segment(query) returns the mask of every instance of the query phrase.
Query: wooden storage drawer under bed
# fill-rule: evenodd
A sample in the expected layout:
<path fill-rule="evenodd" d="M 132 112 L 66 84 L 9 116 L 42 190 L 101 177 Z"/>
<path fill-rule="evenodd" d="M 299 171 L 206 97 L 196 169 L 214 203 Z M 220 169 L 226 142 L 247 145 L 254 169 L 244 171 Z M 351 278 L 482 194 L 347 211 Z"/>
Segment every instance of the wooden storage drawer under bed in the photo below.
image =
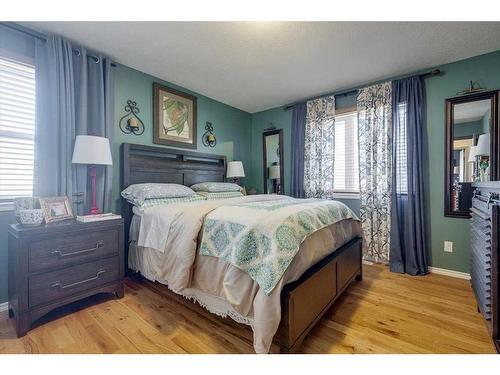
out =
<path fill-rule="evenodd" d="M 361 281 L 362 275 L 362 239 L 355 238 L 328 256 L 309 269 L 299 280 L 286 285 L 282 293 L 282 319 L 279 334 L 280 347 L 282 352 L 293 352 L 297 350 L 305 336 L 315 324 L 355 278 Z"/>

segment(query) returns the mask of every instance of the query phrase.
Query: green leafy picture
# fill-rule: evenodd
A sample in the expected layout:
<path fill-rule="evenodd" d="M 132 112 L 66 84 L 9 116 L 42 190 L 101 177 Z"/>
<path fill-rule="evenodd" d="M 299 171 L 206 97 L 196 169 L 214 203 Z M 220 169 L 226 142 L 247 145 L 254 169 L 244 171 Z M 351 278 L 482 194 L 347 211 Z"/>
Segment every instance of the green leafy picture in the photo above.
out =
<path fill-rule="evenodd" d="M 153 84 L 154 107 L 154 122 L 153 143 L 168 145 L 179 147 L 196 148 L 196 109 L 197 99 L 196 97 L 156 83 Z"/>
<path fill-rule="evenodd" d="M 175 133 L 180 136 L 188 126 L 188 106 L 181 102 L 171 98 L 165 97 L 163 103 L 163 129 L 166 134 L 171 133 Z"/>

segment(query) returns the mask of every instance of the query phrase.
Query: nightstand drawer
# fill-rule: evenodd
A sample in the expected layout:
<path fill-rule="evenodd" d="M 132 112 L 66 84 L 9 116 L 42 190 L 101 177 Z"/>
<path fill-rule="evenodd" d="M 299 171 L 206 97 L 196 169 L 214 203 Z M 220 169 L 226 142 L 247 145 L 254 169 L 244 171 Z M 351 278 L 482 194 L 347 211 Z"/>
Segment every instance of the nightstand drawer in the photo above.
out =
<path fill-rule="evenodd" d="M 119 231 L 115 229 L 106 231 L 96 231 L 52 238 L 32 242 L 29 250 L 29 266 L 30 272 L 38 271 L 49 268 L 62 267 L 77 263 L 83 262 L 118 253 L 118 249 Z"/>
<path fill-rule="evenodd" d="M 119 279 L 119 265 L 117 257 L 113 257 L 66 268 L 65 269 L 32 276 L 29 279 L 29 305 L 32 307 L 55 300 L 67 297 L 82 291 L 88 290 Z"/>

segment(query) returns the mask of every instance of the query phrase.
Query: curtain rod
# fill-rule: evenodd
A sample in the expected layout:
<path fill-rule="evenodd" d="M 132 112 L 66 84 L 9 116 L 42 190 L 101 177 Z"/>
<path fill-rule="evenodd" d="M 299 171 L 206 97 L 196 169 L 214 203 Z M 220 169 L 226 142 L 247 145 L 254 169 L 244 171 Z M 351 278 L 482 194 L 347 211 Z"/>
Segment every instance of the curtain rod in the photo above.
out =
<path fill-rule="evenodd" d="M 20 32 L 35 38 L 44 42 L 48 41 L 47 40 L 47 36 L 44 34 L 21 25 L 11 22 L 1 22 L 0 24 L 15 31 Z M 87 53 L 87 57 L 91 59 L 96 63 L 100 62 L 100 57 L 88 54 Z M 76 48 L 71 49 L 75 55 L 78 56 L 82 53 L 80 50 Z M 111 62 L 111 67 L 116 67 L 116 63 Z"/>
<path fill-rule="evenodd" d="M 338 94 L 333 93 L 321 95 L 321 96 L 312 97 L 304 100 L 305 101 L 316 99 L 327 96 L 331 95 L 338 96 L 346 97 L 352 95 L 357 94 L 359 90 L 355 89 L 356 90 L 351 90 L 346 92 L 342 92 Z M 431 77 L 444 74 L 444 72 L 439 69 L 434 69 L 434 70 L 424 73 L 418 75 L 423 78 Z M 284 111 L 287 111 L 293 108 L 295 104 L 299 103 L 300 102 L 295 102 L 297 103 L 289 104 L 284 106 Z M 361 87 L 365 87 L 369 85 L 368 83 L 366 86 L 359 86 Z"/>

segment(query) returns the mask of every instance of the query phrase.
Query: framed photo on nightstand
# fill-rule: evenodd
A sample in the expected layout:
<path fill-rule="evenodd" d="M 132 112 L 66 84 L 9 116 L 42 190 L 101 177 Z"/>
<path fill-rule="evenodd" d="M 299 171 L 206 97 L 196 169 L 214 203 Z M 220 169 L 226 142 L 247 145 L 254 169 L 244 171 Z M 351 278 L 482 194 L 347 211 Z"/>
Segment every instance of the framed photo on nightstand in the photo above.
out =
<path fill-rule="evenodd" d="M 71 205 L 67 196 L 58 197 L 39 198 L 40 206 L 43 211 L 44 217 L 47 224 L 54 222 L 66 220 L 74 218 L 72 211 Z"/>

